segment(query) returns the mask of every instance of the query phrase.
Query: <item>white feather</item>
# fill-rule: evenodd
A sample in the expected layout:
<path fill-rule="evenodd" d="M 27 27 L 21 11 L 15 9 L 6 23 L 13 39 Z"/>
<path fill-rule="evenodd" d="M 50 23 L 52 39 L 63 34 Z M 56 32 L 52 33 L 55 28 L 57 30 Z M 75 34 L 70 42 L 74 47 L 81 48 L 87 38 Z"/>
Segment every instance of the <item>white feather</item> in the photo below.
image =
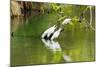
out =
<path fill-rule="evenodd" d="M 55 25 L 53 26 L 48 29 L 42 34 L 42 38 L 44 38 L 45 34 L 46 35 L 49 37 L 51 33 L 53 33 L 55 31 L 56 27 Z"/>
<path fill-rule="evenodd" d="M 60 27 L 53 35 L 51 38 L 52 41 L 53 39 L 58 37 L 62 29 Z"/>

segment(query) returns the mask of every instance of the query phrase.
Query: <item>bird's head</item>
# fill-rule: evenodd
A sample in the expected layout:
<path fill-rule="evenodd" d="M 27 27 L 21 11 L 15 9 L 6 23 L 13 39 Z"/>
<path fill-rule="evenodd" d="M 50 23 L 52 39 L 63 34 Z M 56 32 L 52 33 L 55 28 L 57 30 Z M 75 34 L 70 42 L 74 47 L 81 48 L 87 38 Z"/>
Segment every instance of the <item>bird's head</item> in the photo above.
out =
<path fill-rule="evenodd" d="M 72 24 L 72 21 L 71 23 L 72 19 L 70 18 L 66 18 L 62 23 L 62 25 L 69 24 L 73 25 Z"/>

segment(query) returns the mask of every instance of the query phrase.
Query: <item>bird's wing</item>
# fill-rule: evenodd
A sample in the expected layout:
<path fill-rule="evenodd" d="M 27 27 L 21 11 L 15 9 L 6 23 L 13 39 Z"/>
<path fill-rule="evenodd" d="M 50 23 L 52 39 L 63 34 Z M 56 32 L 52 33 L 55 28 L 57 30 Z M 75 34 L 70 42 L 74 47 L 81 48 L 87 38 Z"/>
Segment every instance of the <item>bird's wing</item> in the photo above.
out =
<path fill-rule="evenodd" d="M 49 30 L 48 29 L 42 34 L 42 38 L 44 38 L 45 35 L 47 35 Z"/>
<path fill-rule="evenodd" d="M 53 39 L 58 37 L 62 29 L 60 27 L 53 35 L 51 38 L 52 41 Z"/>
<path fill-rule="evenodd" d="M 51 27 L 53 28 L 50 28 L 47 35 L 49 37 L 53 32 L 54 34 L 54 32 L 56 28 L 55 27 Z"/>
<path fill-rule="evenodd" d="M 51 33 L 53 33 L 56 28 L 55 25 L 53 26 L 48 29 L 42 34 L 42 38 L 44 38 L 45 34 L 46 35 L 49 37 Z"/>

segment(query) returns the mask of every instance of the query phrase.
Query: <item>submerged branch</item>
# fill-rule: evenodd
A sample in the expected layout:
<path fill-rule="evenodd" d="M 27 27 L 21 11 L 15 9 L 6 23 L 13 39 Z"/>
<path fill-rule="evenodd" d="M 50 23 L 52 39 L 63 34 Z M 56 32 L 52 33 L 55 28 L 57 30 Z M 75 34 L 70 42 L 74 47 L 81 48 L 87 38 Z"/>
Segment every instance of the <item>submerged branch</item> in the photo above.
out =
<path fill-rule="evenodd" d="M 87 10 L 88 8 L 90 12 L 90 22 L 89 23 L 87 22 L 89 27 L 94 31 L 95 31 L 95 29 L 92 25 L 93 14 L 92 13 L 92 6 L 88 6 L 83 12 L 83 15 Z"/>
<path fill-rule="evenodd" d="M 95 30 L 92 26 L 92 15 L 93 17 L 92 12 L 92 6 L 89 6 L 90 12 L 90 24 L 89 24 L 91 29 L 95 31 Z"/>
<path fill-rule="evenodd" d="M 90 26 L 92 23 L 92 6 L 88 7 L 90 8 Z"/>

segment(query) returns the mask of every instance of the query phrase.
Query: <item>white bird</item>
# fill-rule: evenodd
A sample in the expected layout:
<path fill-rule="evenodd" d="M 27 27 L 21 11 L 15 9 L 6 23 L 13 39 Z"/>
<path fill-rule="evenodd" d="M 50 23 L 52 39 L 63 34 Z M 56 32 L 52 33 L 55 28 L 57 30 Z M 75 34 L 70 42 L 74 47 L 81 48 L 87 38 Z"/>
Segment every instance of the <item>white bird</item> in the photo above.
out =
<path fill-rule="evenodd" d="M 59 36 L 61 31 L 63 30 L 62 27 L 64 25 L 70 23 L 68 24 L 72 24 L 71 21 L 71 19 L 70 18 L 66 18 L 59 27 L 56 25 L 53 26 L 48 29 L 42 34 L 42 38 L 52 40 L 55 38 L 59 38 L 57 37 Z M 58 31 L 57 29 L 58 27 Z"/>
<path fill-rule="evenodd" d="M 58 37 L 59 36 L 62 29 L 63 28 L 60 28 L 56 31 L 55 31 L 51 38 L 52 41 L 53 39 Z"/>
<path fill-rule="evenodd" d="M 66 18 L 62 23 L 62 25 L 70 23 L 71 25 L 72 23 L 71 22 L 71 18 Z"/>
<path fill-rule="evenodd" d="M 48 37 L 47 38 L 55 31 L 55 30 L 57 26 L 55 25 L 53 26 L 48 29 L 42 34 L 42 38 Z"/>

